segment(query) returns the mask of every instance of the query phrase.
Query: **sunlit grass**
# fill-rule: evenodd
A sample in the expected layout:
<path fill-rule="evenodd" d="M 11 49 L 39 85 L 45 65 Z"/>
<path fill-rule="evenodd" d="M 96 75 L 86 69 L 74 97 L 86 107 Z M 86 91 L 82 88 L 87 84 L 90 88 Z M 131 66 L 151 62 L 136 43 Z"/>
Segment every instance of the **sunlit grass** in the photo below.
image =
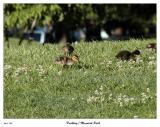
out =
<path fill-rule="evenodd" d="M 62 54 L 61 46 L 48 44 L 43 46 L 36 42 L 34 42 L 29 46 L 26 41 L 19 47 L 17 39 L 11 39 L 9 49 L 5 43 L 4 48 L 4 118 L 156 118 L 156 54 L 146 50 L 146 46 L 148 43 L 155 42 L 155 39 L 145 40 L 134 40 L 114 42 L 100 42 L 86 43 L 72 44 L 75 48 L 74 54 L 77 54 L 80 58 L 80 62 L 70 68 L 62 69 L 61 66 L 54 64 L 54 58 Z M 115 56 L 117 52 L 124 49 L 133 50 L 137 48 L 143 51 L 140 59 L 136 62 L 122 62 L 115 59 Z"/>

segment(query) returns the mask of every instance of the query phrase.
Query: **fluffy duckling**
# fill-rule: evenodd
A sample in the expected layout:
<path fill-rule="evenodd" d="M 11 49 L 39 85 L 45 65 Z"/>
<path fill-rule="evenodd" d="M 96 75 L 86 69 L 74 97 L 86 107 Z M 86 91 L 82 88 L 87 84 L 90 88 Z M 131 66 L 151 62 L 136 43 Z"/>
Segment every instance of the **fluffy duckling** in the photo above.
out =
<path fill-rule="evenodd" d="M 70 43 L 66 43 L 64 47 L 63 45 L 63 48 L 62 48 L 64 52 L 65 55 L 71 55 L 73 53 L 74 49 L 71 45 Z"/>
<path fill-rule="evenodd" d="M 155 47 L 157 47 L 156 43 L 152 43 L 148 44 L 146 48 L 149 49 L 151 49 L 151 51 L 155 51 L 156 53 L 157 48 Z"/>
<path fill-rule="evenodd" d="M 135 50 L 132 52 L 125 50 L 121 51 L 116 55 L 116 58 L 123 60 L 131 60 L 131 59 L 135 61 L 136 61 L 137 56 L 141 54 L 140 50 Z"/>
<path fill-rule="evenodd" d="M 73 55 L 71 58 L 69 57 L 64 56 L 60 57 L 55 60 L 55 63 L 63 66 L 63 67 L 68 66 L 70 66 L 77 63 L 78 61 L 79 63 L 79 57 L 77 55 Z"/>

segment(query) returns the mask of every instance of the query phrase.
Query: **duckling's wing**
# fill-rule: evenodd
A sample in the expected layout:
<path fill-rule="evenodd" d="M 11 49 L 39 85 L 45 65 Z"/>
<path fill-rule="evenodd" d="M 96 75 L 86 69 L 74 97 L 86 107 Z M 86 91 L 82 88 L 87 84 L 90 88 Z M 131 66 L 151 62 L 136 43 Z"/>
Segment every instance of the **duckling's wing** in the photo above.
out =
<path fill-rule="evenodd" d="M 57 59 L 56 57 L 54 61 L 58 61 L 62 60 L 62 57 L 58 57 Z"/>

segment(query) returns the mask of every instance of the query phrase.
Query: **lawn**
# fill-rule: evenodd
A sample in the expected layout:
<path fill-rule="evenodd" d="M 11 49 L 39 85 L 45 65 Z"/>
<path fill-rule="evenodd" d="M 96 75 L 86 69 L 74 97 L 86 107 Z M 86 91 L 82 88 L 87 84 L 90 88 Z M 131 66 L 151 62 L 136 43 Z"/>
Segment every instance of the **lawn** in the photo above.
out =
<path fill-rule="evenodd" d="M 6 43 L 4 43 L 4 118 L 52 118 L 50 119 L 59 118 L 101 118 L 105 119 L 110 118 L 156 118 L 156 54 L 145 49 L 147 44 L 156 41 L 155 39 L 135 40 L 111 42 L 112 41 L 85 43 L 73 44 L 75 50 L 74 54 L 77 54 L 80 58 L 80 62 L 72 67 L 62 69 L 62 67 L 54 63 L 54 59 L 62 54 L 61 46 L 57 44 L 52 45 L 50 44 L 42 45 L 36 42 L 34 42 L 29 45 L 25 42 L 20 46 L 18 46 L 18 41 L 14 38 L 10 40 L 10 48 L 7 47 Z M 138 48 L 143 52 L 137 62 L 123 62 L 116 59 L 115 56 L 119 51 L 124 49 L 133 50 Z"/>

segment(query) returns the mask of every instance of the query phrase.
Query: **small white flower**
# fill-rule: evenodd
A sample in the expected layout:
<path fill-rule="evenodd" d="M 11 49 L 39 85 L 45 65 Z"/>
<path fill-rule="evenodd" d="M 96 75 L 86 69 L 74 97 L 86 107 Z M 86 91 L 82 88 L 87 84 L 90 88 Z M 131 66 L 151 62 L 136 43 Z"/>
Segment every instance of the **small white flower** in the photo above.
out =
<path fill-rule="evenodd" d="M 150 91 L 150 89 L 148 87 L 147 90 L 148 94 Z"/>
<path fill-rule="evenodd" d="M 103 86 L 101 84 L 101 87 L 99 88 L 102 92 L 103 89 Z"/>
<path fill-rule="evenodd" d="M 27 67 L 21 67 L 17 68 L 17 70 L 15 72 L 15 76 L 18 76 L 22 74 L 27 74 Z"/>
<path fill-rule="evenodd" d="M 112 100 L 112 94 L 110 94 L 108 98 L 110 100 Z"/>
<path fill-rule="evenodd" d="M 123 108 L 123 103 L 122 102 L 119 103 L 121 108 L 122 106 Z"/>
<path fill-rule="evenodd" d="M 10 65 L 5 65 L 4 68 L 6 70 L 12 68 L 12 66 Z"/>
<path fill-rule="evenodd" d="M 87 71 L 85 71 L 84 74 L 87 74 Z"/>
<path fill-rule="evenodd" d="M 123 87 L 125 87 L 124 83 L 122 86 Z"/>
<path fill-rule="evenodd" d="M 98 95 L 99 95 L 99 94 L 98 90 L 95 90 L 95 94 Z"/>
<path fill-rule="evenodd" d="M 124 101 L 126 103 L 130 102 L 129 101 L 129 98 L 125 98 Z"/>
<path fill-rule="evenodd" d="M 112 61 L 108 61 L 108 64 L 112 64 Z"/>
<path fill-rule="evenodd" d="M 60 71 L 59 70 L 58 75 L 62 75 L 62 71 Z"/>
<path fill-rule="evenodd" d="M 120 65 L 117 67 L 122 68 L 122 66 Z"/>
<path fill-rule="evenodd" d="M 101 97 L 101 102 L 103 102 L 105 100 L 104 97 Z"/>
<path fill-rule="evenodd" d="M 154 55 L 153 57 L 149 57 L 150 60 L 154 60 L 155 59 Z"/>
<path fill-rule="evenodd" d="M 149 64 L 150 65 L 154 65 L 156 63 L 153 61 L 149 61 L 148 65 Z"/>
<path fill-rule="evenodd" d="M 130 99 L 130 101 L 134 101 L 135 100 L 132 96 Z"/>
<path fill-rule="evenodd" d="M 92 101 L 91 98 L 88 98 L 87 101 L 87 103 L 90 103 Z"/>
<path fill-rule="evenodd" d="M 138 116 L 134 116 L 133 118 L 138 118 Z"/>

